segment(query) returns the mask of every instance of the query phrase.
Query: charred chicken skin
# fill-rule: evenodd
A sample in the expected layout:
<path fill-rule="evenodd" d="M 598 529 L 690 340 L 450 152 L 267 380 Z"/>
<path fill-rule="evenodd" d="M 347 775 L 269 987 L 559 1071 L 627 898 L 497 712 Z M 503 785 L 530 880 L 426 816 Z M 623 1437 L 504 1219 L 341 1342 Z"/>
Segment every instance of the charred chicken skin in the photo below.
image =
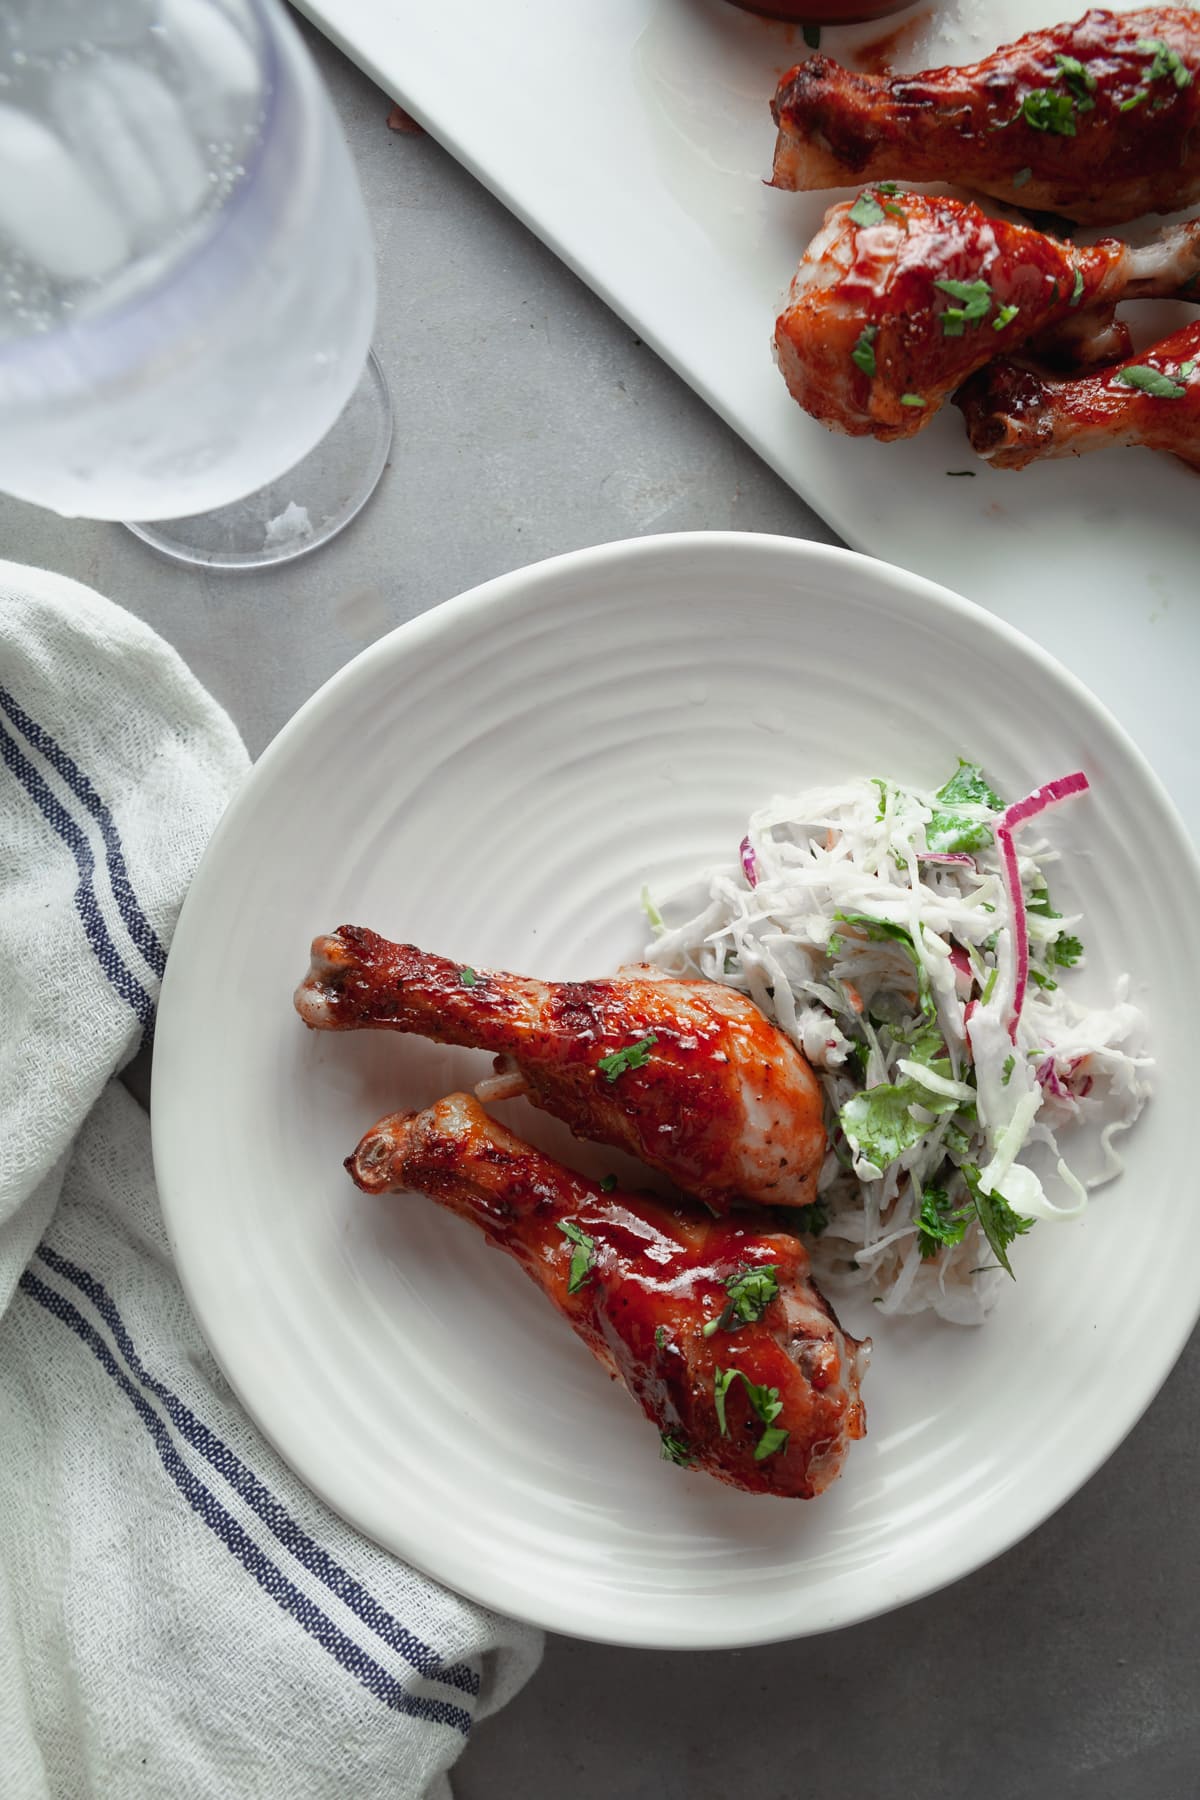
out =
<path fill-rule="evenodd" d="M 813 190 L 889 178 L 915 182 L 951 180 L 1026 208 L 1053 211 L 1083 222 L 1120 222 L 1147 212 L 1175 212 L 1200 196 L 1200 12 L 1168 6 L 1120 14 L 1093 9 L 1077 22 L 1029 34 L 972 65 L 937 69 L 910 76 L 856 74 L 817 54 L 784 75 L 771 108 L 778 128 L 772 185 L 789 190 Z"/>
<path fill-rule="evenodd" d="M 1120 359 L 1131 348 L 1127 328 L 1113 317 L 1119 300 L 1181 294 L 1200 279 L 1200 220 L 1167 229 L 1152 243 L 1135 249 L 1112 237 L 1084 249 L 1025 226 L 992 219 L 970 202 L 897 190 L 887 184 L 831 208 L 800 265 L 774 334 L 778 362 L 792 395 L 804 409 L 833 430 L 890 441 L 919 433 L 953 391 L 991 358 L 1029 344 L 1044 361 L 1078 365 Z"/>
<path fill-rule="evenodd" d="M 999 361 L 980 371 L 954 398 L 964 415 L 972 448 L 997 468 L 1019 469 L 1036 460 L 1082 454 L 1119 446 L 1135 446 L 1170 452 L 1199 470 L 1200 462 L 1200 322 L 1194 322 L 1136 358 L 1079 379 L 1054 380 L 1008 361 Z"/>
<path fill-rule="evenodd" d="M 376 1124 L 346 1162 L 354 1181 L 369 1194 L 412 1189 L 479 1227 L 492 1244 L 510 1254 L 558 1308 L 601 1363 L 622 1381 L 661 1434 L 664 1456 L 749 1492 L 810 1499 L 837 1478 L 849 1443 L 866 1432 L 858 1385 L 869 1348 L 846 1335 L 810 1278 L 804 1246 L 751 1213 L 723 1220 L 674 1209 L 662 1201 L 603 1189 L 565 1169 L 494 1122 L 473 1097 L 459 1094 L 418 1113 L 399 1113 Z"/>
<path fill-rule="evenodd" d="M 782 1206 L 808 1205 L 826 1149 L 820 1089 L 808 1063 L 787 1037 L 741 995 L 713 983 L 672 980 L 649 968 L 633 968 L 612 979 L 555 984 L 497 971 L 471 969 L 408 945 L 397 945 L 363 927 L 344 926 L 313 943 L 311 970 L 295 994 L 296 1008 L 309 1027 L 321 1029 L 383 1028 L 496 1052 L 506 1094 L 524 1093 L 537 1106 L 565 1121 L 577 1135 L 630 1151 L 718 1211 L 739 1200 Z"/>

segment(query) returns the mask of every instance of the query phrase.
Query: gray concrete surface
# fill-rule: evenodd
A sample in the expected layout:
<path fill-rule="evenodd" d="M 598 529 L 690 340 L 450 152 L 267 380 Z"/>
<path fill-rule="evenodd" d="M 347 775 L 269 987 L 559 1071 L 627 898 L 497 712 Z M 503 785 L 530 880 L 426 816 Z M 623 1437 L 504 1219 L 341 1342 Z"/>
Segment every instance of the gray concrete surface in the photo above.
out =
<path fill-rule="evenodd" d="M 831 540 L 832 534 L 567 272 L 429 139 L 389 133 L 385 97 L 310 32 L 350 135 L 377 232 L 383 303 L 376 343 L 397 404 L 396 448 L 378 496 L 350 532 L 306 562 L 255 577 L 207 577 L 164 563 L 118 527 L 65 521 L 0 498 L 0 554 L 71 573 L 132 608 L 168 637 L 230 711 L 256 753 L 324 678 L 385 630 L 475 582 L 531 560 L 591 542 L 682 527 L 736 527 Z M 1158 1401 L 1105 1470 L 1024 1545 L 956 1587 L 880 1621 L 830 1637 L 736 1654 L 648 1655 L 553 1639 L 541 1674 L 505 1714 L 478 1730 L 455 1775 L 457 1800 L 729 1800 L 796 1800 L 814 1790 L 852 1800 L 1194 1800 L 1200 1793 L 1200 1583 L 1200 1438 L 1195 1400 L 1200 1344 L 1194 1341 Z"/>

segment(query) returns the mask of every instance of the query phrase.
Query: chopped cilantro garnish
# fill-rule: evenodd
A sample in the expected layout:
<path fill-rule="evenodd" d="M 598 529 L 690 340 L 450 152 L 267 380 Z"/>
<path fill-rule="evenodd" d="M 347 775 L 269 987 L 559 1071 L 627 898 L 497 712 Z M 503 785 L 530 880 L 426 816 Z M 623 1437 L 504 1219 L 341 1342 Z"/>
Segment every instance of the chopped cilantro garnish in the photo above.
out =
<path fill-rule="evenodd" d="M 761 1318 L 767 1307 L 779 1294 L 775 1265 L 752 1266 L 743 1265 L 724 1282 L 729 1298 L 719 1316 L 707 1322 L 701 1331 L 704 1338 L 713 1335 L 718 1329 L 730 1332 L 735 1331 L 743 1324 L 755 1323 Z"/>
<path fill-rule="evenodd" d="M 1062 934 L 1051 944 L 1049 953 L 1052 962 L 1062 967 L 1073 967 L 1083 954 L 1083 945 L 1077 937 L 1067 934 Z"/>
<path fill-rule="evenodd" d="M 992 323 L 993 330 L 1000 331 L 1007 327 L 1017 316 L 1020 309 L 1016 304 L 1009 303 L 1001 307 Z"/>
<path fill-rule="evenodd" d="M 876 191 L 881 194 L 891 197 L 895 196 L 899 191 L 899 185 L 896 181 L 885 180 L 875 184 Z"/>
<path fill-rule="evenodd" d="M 873 226 L 882 222 L 885 215 L 882 207 L 872 194 L 865 190 L 859 196 L 851 208 L 849 214 L 850 221 L 859 226 Z"/>
<path fill-rule="evenodd" d="M 851 353 L 851 359 L 861 371 L 870 378 L 874 378 L 877 372 L 875 352 L 873 346 L 878 333 L 878 326 L 867 325 L 862 331 Z"/>
<path fill-rule="evenodd" d="M 1051 906 L 1048 888 L 1043 887 L 1028 898 L 1025 904 L 1027 913 L 1051 919 L 1062 916 Z"/>
<path fill-rule="evenodd" d="M 574 1246 L 571 1258 L 568 1282 L 568 1293 L 573 1294 L 579 1291 L 588 1279 L 594 1258 L 595 1250 L 594 1240 L 572 1221 L 561 1221 L 557 1228 Z"/>
<path fill-rule="evenodd" d="M 966 325 L 977 325 L 985 319 L 992 305 L 992 291 L 989 283 L 982 279 L 971 282 L 948 279 L 938 279 L 934 286 L 963 304 L 949 307 L 942 314 L 942 331 L 945 336 L 963 336 Z"/>
<path fill-rule="evenodd" d="M 1034 129 L 1040 132 L 1066 136 L 1076 136 L 1076 102 L 1071 96 L 1051 89 L 1038 89 L 1025 96 L 1017 116 Z"/>
<path fill-rule="evenodd" d="M 784 1448 L 790 1437 L 790 1432 L 786 1429 L 770 1425 L 763 1433 L 756 1448 L 754 1461 L 761 1461 Z"/>
<path fill-rule="evenodd" d="M 640 1068 L 648 1064 L 650 1049 L 657 1041 L 655 1033 L 651 1032 L 634 1044 L 610 1053 L 599 1060 L 596 1067 L 609 1083 L 613 1083 L 626 1071 Z"/>
<path fill-rule="evenodd" d="M 1008 1085 L 1012 1075 L 1015 1065 L 1015 1056 L 1011 1054 L 1006 1058 L 1002 1068 L 1002 1085 Z"/>
<path fill-rule="evenodd" d="M 778 1388 L 753 1384 L 742 1370 L 733 1367 L 722 1369 L 718 1366 L 714 1372 L 714 1404 L 721 1436 L 728 1437 L 729 1433 L 726 1417 L 726 1397 L 734 1379 L 743 1381 L 753 1411 L 766 1428 L 755 1451 L 755 1461 L 761 1460 L 783 1448 L 789 1437 L 789 1432 L 781 1428 L 771 1428 L 782 1409 Z"/>
<path fill-rule="evenodd" d="M 457 973 L 461 985 L 468 988 L 473 988 L 477 983 L 476 971 L 468 966 L 462 966 Z"/>
<path fill-rule="evenodd" d="M 945 1190 L 934 1187 L 922 1189 L 922 1205 L 918 1220 L 918 1247 L 921 1258 L 927 1260 L 938 1254 L 941 1246 L 954 1246 L 962 1242 L 969 1222 L 975 1215 L 973 1206 L 953 1208 Z"/>
<path fill-rule="evenodd" d="M 998 967 L 994 966 L 990 971 L 981 993 L 980 1004 L 986 1006 L 990 999 L 995 986 L 998 974 Z"/>
<path fill-rule="evenodd" d="M 1170 77 L 1178 89 L 1184 89 L 1193 83 L 1193 75 L 1178 52 L 1159 39 L 1143 39 L 1135 42 L 1135 49 L 1144 54 L 1154 56 L 1146 77 L 1149 82 Z"/>
<path fill-rule="evenodd" d="M 792 1209 L 789 1215 L 789 1226 L 798 1233 L 820 1236 L 829 1225 L 829 1215 L 827 1205 L 819 1200 L 800 1208 Z M 861 1048 L 856 1045 L 854 1049 Z"/>
<path fill-rule="evenodd" d="M 654 1340 L 657 1348 L 664 1348 L 666 1344 L 666 1328 L 661 1324 L 656 1327 Z"/>
<path fill-rule="evenodd" d="M 1031 966 L 1028 972 L 1028 980 L 1040 989 L 1047 991 L 1055 991 L 1058 985 L 1056 981 L 1046 974 L 1035 967 Z"/>
<path fill-rule="evenodd" d="M 1084 280 L 1081 270 L 1075 269 L 1074 282 L 1070 302 L 1071 307 L 1077 306 L 1084 292 Z"/>
<path fill-rule="evenodd" d="M 664 1430 L 660 1435 L 662 1448 L 662 1458 L 678 1466 L 686 1468 L 692 1466 L 691 1460 L 692 1456 L 691 1449 L 685 1439 Z"/>
<path fill-rule="evenodd" d="M 907 407 L 920 408 L 924 408 L 926 402 L 923 396 L 912 393 L 906 393 L 901 396 L 900 404 Z"/>
<path fill-rule="evenodd" d="M 1196 361 L 1190 359 L 1180 365 L 1178 371 L 1179 378 L 1185 380 L 1191 376 L 1195 369 L 1196 365 Z"/>
<path fill-rule="evenodd" d="M 1148 96 L 1148 89 L 1140 88 L 1119 103 L 1119 111 L 1126 112 L 1132 110 L 1144 102 Z"/>
<path fill-rule="evenodd" d="M 1032 169 L 1029 167 L 1024 167 L 1016 172 L 1012 178 L 1012 184 L 1014 188 L 1019 188 L 1025 185 L 1030 179 L 1032 175 Z"/>
<path fill-rule="evenodd" d="M 1007 1247 L 1016 1237 L 1029 1231 L 1034 1223 L 1032 1219 L 1016 1213 L 999 1194 L 983 1194 L 979 1184 L 979 1169 L 973 1165 L 963 1164 L 962 1170 L 981 1226 L 994 1255 L 999 1263 L 1012 1278 L 1013 1272 L 1007 1254 Z"/>
<path fill-rule="evenodd" d="M 608 1173 L 601 1180 L 599 1184 L 600 1191 L 607 1194 L 615 1191 L 617 1184 L 617 1179 L 614 1174 Z"/>
<path fill-rule="evenodd" d="M 1158 369 L 1145 365 L 1132 365 L 1118 371 L 1114 379 L 1122 383 L 1136 388 L 1154 397 L 1164 399 L 1177 399 L 1183 397 L 1186 391 L 1183 385 L 1173 380 Z"/>
<path fill-rule="evenodd" d="M 1075 99 L 1079 111 L 1086 111 L 1095 106 L 1093 97 L 1097 84 L 1096 79 L 1076 57 L 1059 53 L 1055 58 L 1060 77 Z"/>

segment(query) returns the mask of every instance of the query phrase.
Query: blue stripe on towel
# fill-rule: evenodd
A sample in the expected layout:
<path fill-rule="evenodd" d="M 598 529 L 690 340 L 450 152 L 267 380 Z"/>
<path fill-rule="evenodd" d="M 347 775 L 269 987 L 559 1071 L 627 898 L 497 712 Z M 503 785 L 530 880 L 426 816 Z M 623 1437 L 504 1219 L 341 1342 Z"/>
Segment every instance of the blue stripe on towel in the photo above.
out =
<path fill-rule="evenodd" d="M 162 1420 L 119 1368 L 108 1346 L 71 1303 L 27 1269 L 20 1278 L 20 1288 L 52 1315 L 68 1326 L 87 1346 L 135 1408 L 153 1442 L 164 1468 L 196 1513 L 246 1569 L 263 1591 L 302 1626 L 344 1669 L 390 1709 L 469 1734 L 472 1722 L 468 1711 L 444 1701 L 409 1694 L 394 1677 L 349 1638 L 274 1564 L 180 1457 Z"/>
<path fill-rule="evenodd" d="M 84 1293 L 103 1318 L 136 1381 L 159 1398 L 179 1432 L 215 1468 L 310 1574 L 314 1575 L 386 1643 L 426 1677 L 475 1696 L 480 1691 L 479 1675 L 464 1663 L 443 1666 L 436 1652 L 399 1623 L 353 1576 L 343 1569 L 290 1517 L 283 1505 L 243 1462 L 164 1385 L 146 1372 L 111 1296 L 98 1279 L 43 1242 L 38 1253 L 48 1266 Z"/>
<path fill-rule="evenodd" d="M 41 753 L 97 822 L 101 831 L 113 894 L 132 941 L 141 952 L 153 973 L 161 978 L 165 968 L 166 951 L 142 909 L 131 884 L 117 827 L 109 809 L 85 773 L 45 728 L 32 719 L 9 692 L 0 684 L 0 706 L 29 743 Z"/>
<path fill-rule="evenodd" d="M 153 1036 L 154 1004 L 149 994 L 124 963 L 105 925 L 93 884 L 94 856 L 88 839 L 11 737 L 0 726 L 0 755 L 50 824 L 72 852 L 80 875 L 73 899 L 88 941 L 109 981 L 142 1022 L 144 1029 L 143 1044 Z"/>

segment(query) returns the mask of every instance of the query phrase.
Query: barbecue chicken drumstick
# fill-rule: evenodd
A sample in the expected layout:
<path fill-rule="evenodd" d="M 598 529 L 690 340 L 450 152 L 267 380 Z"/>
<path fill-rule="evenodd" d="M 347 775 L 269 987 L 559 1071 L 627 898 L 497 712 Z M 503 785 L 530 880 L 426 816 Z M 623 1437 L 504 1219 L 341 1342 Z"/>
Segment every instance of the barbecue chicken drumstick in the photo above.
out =
<path fill-rule="evenodd" d="M 979 371 L 954 399 L 964 415 L 972 448 L 997 468 L 1021 469 L 1034 460 L 1083 454 L 1104 448 L 1136 446 L 1171 452 L 1200 471 L 1200 324 L 1198 320 L 1128 362 L 1079 379 L 1053 380 L 1004 360 Z"/>
<path fill-rule="evenodd" d="M 775 330 L 776 355 L 789 389 L 801 406 L 833 430 L 891 441 L 920 432 L 944 401 L 973 371 L 998 355 L 1029 344 L 1041 359 L 1078 365 L 1121 358 L 1131 349 L 1127 328 L 1113 317 L 1119 300 L 1180 294 L 1200 277 L 1200 219 L 1165 229 L 1153 243 L 1135 249 L 1112 237 L 1084 249 L 1022 225 L 991 219 L 971 202 L 898 190 L 887 184 L 832 207 L 801 263 Z"/>
<path fill-rule="evenodd" d="M 1119 222 L 1148 212 L 1181 210 L 1200 196 L 1200 13 L 1177 6 L 1119 14 L 1093 9 L 1076 23 L 1031 33 L 974 64 L 905 76 L 853 74 L 826 56 L 813 56 L 784 75 L 771 108 L 778 128 L 772 185 L 793 190 L 822 189 L 888 177 L 911 182 L 952 180 L 1024 208 L 1053 211 L 1083 222 Z"/>
<path fill-rule="evenodd" d="M 640 966 L 609 979 L 555 984 L 493 970 L 471 969 L 408 945 L 397 945 L 362 927 L 344 926 L 313 943 L 311 971 L 296 993 L 296 1007 L 307 1024 L 318 1029 L 385 1028 L 498 1052 L 498 1067 L 513 1074 L 506 1093 L 525 1093 L 534 1104 L 563 1120 L 580 1136 L 629 1151 L 717 1210 L 740 1200 L 793 1207 L 810 1203 L 826 1148 L 820 1088 L 802 1053 L 747 998 L 714 983 L 675 980 Z"/>
<path fill-rule="evenodd" d="M 664 1456 L 751 1492 L 805 1498 L 821 1493 L 839 1474 L 849 1441 L 866 1432 L 858 1384 L 869 1348 L 845 1334 L 810 1278 L 804 1246 L 751 1213 L 720 1221 L 649 1198 L 602 1190 L 540 1153 L 493 1121 L 473 1098 L 460 1093 L 422 1112 L 395 1114 L 368 1132 L 346 1164 L 355 1182 L 368 1193 L 414 1189 L 479 1227 L 492 1244 L 510 1254 L 554 1303 L 601 1363 L 621 1380 L 661 1433 Z"/>

